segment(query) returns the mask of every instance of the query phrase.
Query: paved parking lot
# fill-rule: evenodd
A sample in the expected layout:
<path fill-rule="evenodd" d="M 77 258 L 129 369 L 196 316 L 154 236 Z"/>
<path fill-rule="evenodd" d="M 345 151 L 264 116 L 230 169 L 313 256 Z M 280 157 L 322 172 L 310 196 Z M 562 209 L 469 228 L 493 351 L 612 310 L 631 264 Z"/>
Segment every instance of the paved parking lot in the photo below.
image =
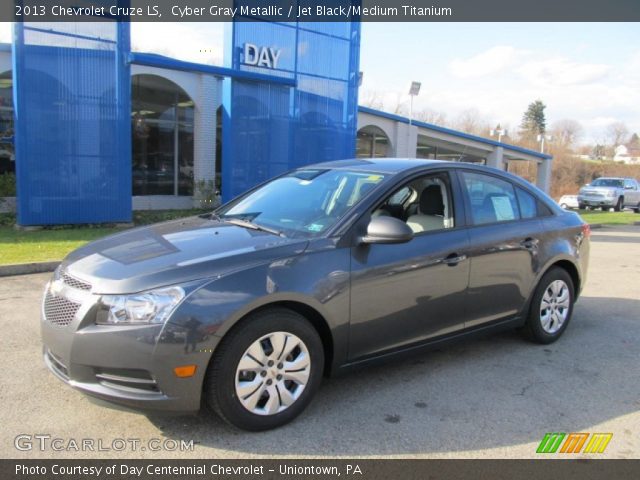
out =
<path fill-rule="evenodd" d="M 613 438 L 604 456 L 614 458 L 640 458 L 640 226 L 594 230 L 589 281 L 564 337 L 552 346 L 528 344 L 511 332 L 463 344 L 325 382 L 313 404 L 297 421 L 276 431 L 253 434 L 236 431 L 208 416 L 150 418 L 96 406 L 81 394 L 68 388 L 47 372 L 40 357 L 39 306 L 42 289 L 49 275 L 45 274 L 0 279 L 0 357 L 4 362 L 0 375 L 0 458 L 186 457 L 215 458 L 309 456 L 376 456 L 496 458 L 534 457 L 536 447 L 546 432 L 613 432 Z M 46 434 L 67 440 L 100 439 L 108 448 L 118 438 L 194 440 L 195 450 L 188 452 L 123 451 L 87 452 L 17 451 L 13 445 L 16 434 Z"/>

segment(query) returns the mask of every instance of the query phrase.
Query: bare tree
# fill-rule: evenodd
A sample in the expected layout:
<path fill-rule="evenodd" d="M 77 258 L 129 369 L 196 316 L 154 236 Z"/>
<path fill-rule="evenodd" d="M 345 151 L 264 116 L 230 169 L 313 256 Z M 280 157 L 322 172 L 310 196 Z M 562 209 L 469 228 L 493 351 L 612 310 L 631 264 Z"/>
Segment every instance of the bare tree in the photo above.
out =
<path fill-rule="evenodd" d="M 556 122 L 552 125 L 551 132 L 555 143 L 565 148 L 570 149 L 575 146 L 578 140 L 583 135 L 584 129 L 580 123 L 572 119 L 563 119 Z"/>
<path fill-rule="evenodd" d="M 618 146 L 625 143 L 629 135 L 629 131 L 627 127 L 623 122 L 618 121 L 612 123 L 608 126 L 607 126 L 605 134 L 609 145 L 614 149 Z"/>
<path fill-rule="evenodd" d="M 402 115 L 406 113 L 405 111 L 407 107 L 406 101 L 403 100 L 404 95 L 398 92 L 396 92 L 396 100 L 393 109 L 392 113 L 399 115 Z"/>
<path fill-rule="evenodd" d="M 478 110 L 473 108 L 461 112 L 454 122 L 454 128 L 455 128 L 464 132 L 477 135 L 488 135 L 490 128 L 490 124 L 488 120 L 482 116 Z"/>
<path fill-rule="evenodd" d="M 447 126 L 447 120 L 446 113 L 429 109 L 423 109 L 417 112 L 414 112 L 414 118 L 417 120 L 441 126 Z"/>
<path fill-rule="evenodd" d="M 360 105 L 374 109 L 381 110 L 384 108 L 384 95 L 380 91 L 376 90 L 365 90 L 363 94 L 359 101 Z"/>

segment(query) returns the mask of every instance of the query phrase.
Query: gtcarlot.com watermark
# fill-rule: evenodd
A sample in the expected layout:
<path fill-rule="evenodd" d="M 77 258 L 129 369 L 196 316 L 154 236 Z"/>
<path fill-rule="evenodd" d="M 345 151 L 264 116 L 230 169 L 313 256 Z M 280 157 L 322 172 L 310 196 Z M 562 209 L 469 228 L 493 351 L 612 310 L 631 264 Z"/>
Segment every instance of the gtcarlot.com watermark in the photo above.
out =
<path fill-rule="evenodd" d="M 162 438 L 141 439 L 137 438 L 116 438 L 109 440 L 89 438 L 65 438 L 57 437 L 47 434 L 19 434 L 14 439 L 14 447 L 20 451 L 57 451 L 87 452 L 158 451 L 194 451 L 194 440 L 177 440 Z"/>

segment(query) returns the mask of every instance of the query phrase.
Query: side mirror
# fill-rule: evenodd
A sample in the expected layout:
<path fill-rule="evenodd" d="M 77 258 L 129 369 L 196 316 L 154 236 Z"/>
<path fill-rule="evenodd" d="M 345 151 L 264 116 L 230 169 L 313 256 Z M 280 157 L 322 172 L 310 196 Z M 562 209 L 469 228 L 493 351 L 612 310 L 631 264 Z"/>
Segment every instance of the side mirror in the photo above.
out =
<path fill-rule="evenodd" d="M 367 228 L 367 234 L 361 238 L 361 243 L 368 244 L 392 244 L 405 243 L 409 241 L 413 238 L 414 234 L 411 228 L 404 222 L 394 217 L 388 216 L 378 216 L 371 219 Z"/>
<path fill-rule="evenodd" d="M 635 187 L 631 185 L 628 185 L 624 187 L 626 190 L 635 190 Z"/>

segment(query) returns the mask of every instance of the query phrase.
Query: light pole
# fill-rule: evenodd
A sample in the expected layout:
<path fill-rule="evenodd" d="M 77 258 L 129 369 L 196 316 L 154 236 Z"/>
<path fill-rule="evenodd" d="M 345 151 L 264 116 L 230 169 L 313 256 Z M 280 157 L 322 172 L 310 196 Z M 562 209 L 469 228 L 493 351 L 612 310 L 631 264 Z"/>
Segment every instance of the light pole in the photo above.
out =
<path fill-rule="evenodd" d="M 410 103 L 409 125 L 412 126 L 413 108 L 413 101 L 414 97 L 418 95 L 421 87 L 421 83 L 420 82 L 412 81 L 409 89 Z"/>
<path fill-rule="evenodd" d="M 540 152 L 544 154 L 545 141 L 552 141 L 553 139 L 554 138 L 550 135 L 540 134 L 537 136 L 537 140 L 540 144 Z"/>
<path fill-rule="evenodd" d="M 498 142 L 501 142 L 502 137 L 508 135 L 508 131 L 507 130 L 502 128 L 500 124 L 498 124 L 495 129 L 491 129 L 490 132 L 490 136 L 497 136 L 498 138 Z"/>

